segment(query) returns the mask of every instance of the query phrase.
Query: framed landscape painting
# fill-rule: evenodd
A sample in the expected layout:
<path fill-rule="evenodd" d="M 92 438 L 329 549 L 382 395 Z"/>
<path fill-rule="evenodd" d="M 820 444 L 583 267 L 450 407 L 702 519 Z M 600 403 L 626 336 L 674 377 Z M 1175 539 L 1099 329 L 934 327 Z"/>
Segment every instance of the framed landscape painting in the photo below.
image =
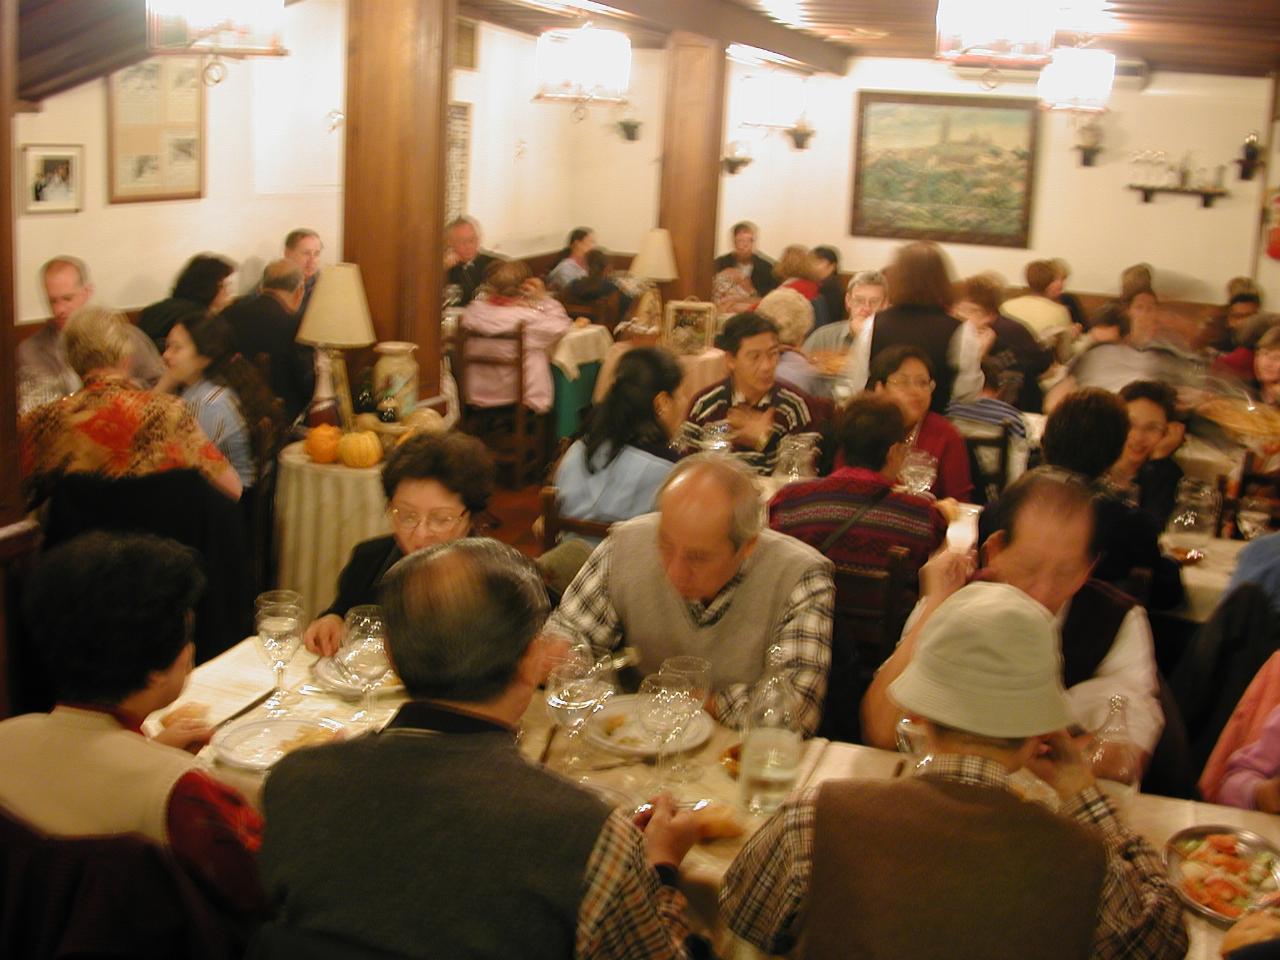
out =
<path fill-rule="evenodd" d="M 1029 244 L 1039 112 L 1036 100 L 990 97 L 938 96 L 864 91 L 859 94 L 851 234 L 866 236 L 908 238 L 1026 248 Z"/>

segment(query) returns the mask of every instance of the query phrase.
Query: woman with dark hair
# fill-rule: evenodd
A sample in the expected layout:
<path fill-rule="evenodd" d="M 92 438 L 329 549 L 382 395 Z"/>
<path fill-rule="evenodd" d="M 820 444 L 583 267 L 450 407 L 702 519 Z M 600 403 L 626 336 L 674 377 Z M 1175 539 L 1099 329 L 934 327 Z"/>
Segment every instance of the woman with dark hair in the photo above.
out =
<path fill-rule="evenodd" d="M 256 370 L 236 350 L 230 325 L 223 318 L 207 313 L 193 313 L 183 317 L 170 328 L 163 357 L 168 368 L 168 377 L 204 432 L 234 467 L 246 491 L 254 485 L 260 464 L 274 455 L 275 440 L 283 428 L 283 415 L 276 400 Z"/>
<path fill-rule="evenodd" d="M 548 275 L 547 282 L 548 287 L 553 290 L 567 288 L 573 281 L 588 276 L 587 255 L 597 246 L 594 231 L 589 228 L 579 227 L 570 232 L 565 249 L 561 251 L 560 258 Z"/>
<path fill-rule="evenodd" d="M 159 351 L 165 350 L 167 336 L 174 323 L 185 315 L 198 312 L 218 313 L 232 301 L 233 295 L 231 279 L 237 267 L 229 261 L 216 255 L 199 254 L 191 258 L 178 276 L 170 297 L 144 308 L 139 314 L 137 326 L 153 339 Z"/>
<path fill-rule="evenodd" d="M 960 324 L 951 314 L 953 298 L 949 267 L 944 253 L 936 243 L 916 240 L 897 249 L 892 266 L 886 271 L 889 281 L 888 298 L 891 306 L 876 313 L 871 349 L 873 357 L 892 346 L 911 345 L 921 348 L 928 357 L 935 386 L 932 392 L 931 409 L 941 415 L 950 401 L 955 373 L 955 354 L 959 347 Z"/>
<path fill-rule="evenodd" d="M 899 345 L 876 354 L 871 361 L 866 390 L 885 396 L 896 404 L 902 412 L 908 431 L 904 444 L 907 450 L 919 449 L 933 456 L 937 463 L 937 474 L 931 489 L 937 499 L 951 498 L 964 502 L 970 502 L 973 489 L 967 447 L 963 437 L 946 418 L 930 410 L 931 398 L 937 391 L 930 359 L 919 347 Z"/>
<path fill-rule="evenodd" d="M 352 606 L 377 603 L 377 585 L 384 573 L 403 557 L 418 550 L 471 535 L 474 517 L 485 509 L 493 489 L 496 469 L 485 445 L 476 438 L 459 432 L 440 435 L 415 435 L 393 450 L 382 468 L 382 483 L 393 533 L 357 544 L 339 577 L 338 594 L 331 606 L 307 627 L 303 639 L 308 650 L 323 656 L 332 655 L 343 642 L 344 616 Z"/>
<path fill-rule="evenodd" d="M 683 373 L 675 358 L 662 348 L 642 347 L 629 350 L 621 359 L 612 388 L 593 413 L 586 435 L 568 449 L 555 474 L 560 512 L 565 516 L 608 523 L 624 520 L 652 510 L 654 497 L 673 465 L 674 455 L 668 443 L 683 421 L 684 409 L 676 397 Z"/>

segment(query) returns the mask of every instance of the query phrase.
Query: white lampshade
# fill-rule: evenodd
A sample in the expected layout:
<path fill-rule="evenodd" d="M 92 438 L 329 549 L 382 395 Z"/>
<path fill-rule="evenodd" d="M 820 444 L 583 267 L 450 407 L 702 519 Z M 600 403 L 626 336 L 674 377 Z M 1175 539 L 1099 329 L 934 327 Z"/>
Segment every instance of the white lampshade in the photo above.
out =
<path fill-rule="evenodd" d="M 668 282 L 678 279 L 671 237 L 669 231 L 663 228 L 654 228 L 647 232 L 639 252 L 632 262 L 631 269 L 632 275 L 658 282 Z"/>
<path fill-rule="evenodd" d="M 1116 58 L 1110 51 L 1088 48 L 1059 48 L 1054 51 L 1053 61 L 1042 70 L 1038 84 L 1038 95 L 1044 106 L 1054 109 L 1105 111 L 1114 82 Z"/>
<path fill-rule="evenodd" d="M 350 348 L 367 346 L 375 342 L 376 338 L 358 264 L 340 263 L 325 268 L 321 271 L 296 337 L 298 342 L 327 347 Z"/>

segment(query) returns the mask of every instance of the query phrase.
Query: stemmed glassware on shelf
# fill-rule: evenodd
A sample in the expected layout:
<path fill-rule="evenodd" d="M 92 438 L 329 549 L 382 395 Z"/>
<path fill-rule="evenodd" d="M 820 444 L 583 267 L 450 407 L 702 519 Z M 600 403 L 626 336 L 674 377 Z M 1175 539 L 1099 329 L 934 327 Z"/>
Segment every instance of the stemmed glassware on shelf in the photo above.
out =
<path fill-rule="evenodd" d="M 705 658 L 694 656 L 676 656 L 665 659 L 660 666 L 658 675 L 681 677 L 688 679 L 691 685 L 690 696 L 699 709 L 703 708 L 711 692 L 711 662 Z M 697 779 L 703 771 L 703 766 L 700 760 L 689 757 L 675 762 L 670 769 L 670 777 L 675 782 L 686 783 Z M 690 720 L 697 715 L 696 711 L 691 715 Z"/>
<path fill-rule="evenodd" d="M 274 690 L 264 705 L 269 715 L 278 716 L 283 714 L 285 705 L 296 702 L 296 695 L 289 694 L 285 687 L 285 675 L 287 666 L 299 649 L 302 636 L 302 614 L 300 604 L 264 602 L 257 605 L 255 617 L 255 642 L 260 653 L 274 672 Z"/>
<path fill-rule="evenodd" d="M 693 682 L 685 675 L 657 673 L 646 676 L 639 686 L 637 713 L 642 727 L 655 739 L 657 746 L 654 793 L 670 789 L 672 784 L 669 769 L 669 758 L 671 746 L 678 741 L 702 705 L 697 699 Z"/>
<path fill-rule="evenodd" d="M 345 634 L 343 644 L 333 656 L 342 671 L 360 686 L 362 693 L 362 706 L 351 718 L 351 722 L 364 725 L 371 729 L 374 725 L 373 694 L 390 673 L 391 665 L 385 649 L 386 628 L 381 607 L 374 605 L 361 605 L 350 608 L 344 620 Z"/>
<path fill-rule="evenodd" d="M 582 779 L 585 775 L 579 743 L 581 733 L 587 721 L 614 693 L 615 684 L 609 659 L 597 661 L 581 650 L 574 650 L 566 660 L 552 669 L 548 675 L 545 686 L 548 709 L 553 718 L 566 732 L 566 749 L 560 767 L 566 775 Z"/>

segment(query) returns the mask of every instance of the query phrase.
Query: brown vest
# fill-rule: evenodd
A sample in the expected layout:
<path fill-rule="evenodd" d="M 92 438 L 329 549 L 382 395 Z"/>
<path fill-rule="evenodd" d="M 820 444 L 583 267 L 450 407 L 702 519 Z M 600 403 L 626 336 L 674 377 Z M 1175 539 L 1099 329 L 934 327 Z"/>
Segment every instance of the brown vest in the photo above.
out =
<path fill-rule="evenodd" d="M 1003 789 L 925 778 L 894 781 L 833 781 L 822 785 L 816 800 L 813 868 L 805 929 L 806 959 L 845 958 L 900 960 L 1083 960 L 1088 957 L 1096 925 L 1106 858 L 1101 838 L 1084 826 L 1058 816 Z"/>

